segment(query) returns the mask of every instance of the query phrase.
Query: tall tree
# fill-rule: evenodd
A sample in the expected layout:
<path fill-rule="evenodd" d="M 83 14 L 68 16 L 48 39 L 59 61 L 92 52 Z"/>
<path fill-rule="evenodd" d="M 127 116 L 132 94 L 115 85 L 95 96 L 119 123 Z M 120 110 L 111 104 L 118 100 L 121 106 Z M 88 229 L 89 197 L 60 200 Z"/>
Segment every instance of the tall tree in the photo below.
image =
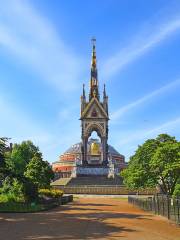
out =
<path fill-rule="evenodd" d="M 27 164 L 29 163 L 36 153 L 39 153 L 39 148 L 36 146 L 30 141 L 24 141 L 20 144 L 14 144 L 13 147 L 12 152 L 8 154 L 7 158 L 6 163 L 13 176 L 18 177 L 23 177 Z"/>
<path fill-rule="evenodd" d="M 124 182 L 128 187 L 136 189 L 141 188 L 151 187 L 159 185 L 163 193 L 168 194 L 172 194 L 174 190 L 176 183 L 180 177 L 180 160 L 179 156 L 180 152 L 179 145 L 180 144 L 175 138 L 170 136 L 166 134 L 161 134 L 155 139 L 150 139 L 146 141 L 143 145 L 139 146 L 135 153 L 130 159 L 128 166 L 128 168 L 124 170 L 121 174 L 124 178 Z"/>
<path fill-rule="evenodd" d="M 153 156 L 151 160 L 151 167 L 156 177 L 156 179 L 163 193 L 167 193 L 171 195 L 173 194 L 175 187 L 177 182 L 180 177 L 180 142 L 173 142 L 175 143 L 169 142 L 164 142 L 164 143 L 160 145 Z"/>
<path fill-rule="evenodd" d="M 8 138 L 0 138 L 0 180 L 4 179 L 5 175 L 7 174 L 7 170 L 5 162 L 5 153 L 7 149 L 7 144 Z"/>
<path fill-rule="evenodd" d="M 123 171 L 122 175 L 124 179 L 124 183 L 129 187 L 135 189 L 148 187 L 152 187 L 154 186 L 156 182 L 156 178 L 153 171 L 151 171 L 151 167 L 150 162 L 152 157 L 158 146 L 157 140 L 153 139 L 149 139 L 141 146 L 139 146 L 135 153 L 130 159 L 128 166 L 128 168 Z"/>
<path fill-rule="evenodd" d="M 54 174 L 50 165 L 47 161 L 43 161 L 42 156 L 41 154 L 37 153 L 36 153 L 34 157 L 32 159 L 28 164 L 26 170 L 24 174 L 26 178 L 27 178 L 39 188 L 46 188 L 50 187 L 50 183 L 53 178 L 54 178 Z"/>

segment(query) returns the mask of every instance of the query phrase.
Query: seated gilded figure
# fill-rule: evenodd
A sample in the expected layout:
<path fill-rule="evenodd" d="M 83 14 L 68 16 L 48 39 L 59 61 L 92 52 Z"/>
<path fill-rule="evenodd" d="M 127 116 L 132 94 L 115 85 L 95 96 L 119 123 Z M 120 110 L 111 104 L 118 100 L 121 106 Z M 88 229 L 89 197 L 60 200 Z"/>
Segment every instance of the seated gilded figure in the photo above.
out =
<path fill-rule="evenodd" d="M 94 142 L 92 143 L 91 143 L 90 147 L 90 151 L 91 155 L 99 155 L 100 153 L 100 147 L 98 143 Z"/>

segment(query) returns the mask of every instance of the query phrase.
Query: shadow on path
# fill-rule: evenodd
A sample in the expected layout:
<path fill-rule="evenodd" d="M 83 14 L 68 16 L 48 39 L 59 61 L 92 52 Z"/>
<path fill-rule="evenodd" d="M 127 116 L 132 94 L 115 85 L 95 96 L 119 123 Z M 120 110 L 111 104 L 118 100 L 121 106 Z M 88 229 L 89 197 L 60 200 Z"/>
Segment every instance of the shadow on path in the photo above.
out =
<path fill-rule="evenodd" d="M 129 219 L 148 219 L 148 215 L 133 214 L 127 213 L 117 213 L 114 208 L 114 211 L 108 211 L 98 207 L 108 206 L 108 204 L 91 204 L 93 203 L 86 204 L 74 201 L 76 202 L 65 206 L 61 206 L 57 208 L 50 211 L 36 213 L 18 214 L 0 214 L 0 228 L 1 238 L 11 240 L 39 240 L 37 239 L 45 240 L 49 239 L 53 240 L 62 239 L 85 239 L 106 239 L 114 234 L 117 235 L 117 239 L 121 237 L 122 233 L 129 232 L 134 232 L 134 229 L 129 228 L 108 222 L 112 219 L 126 218 Z M 90 208 L 93 206 L 98 208 Z"/>

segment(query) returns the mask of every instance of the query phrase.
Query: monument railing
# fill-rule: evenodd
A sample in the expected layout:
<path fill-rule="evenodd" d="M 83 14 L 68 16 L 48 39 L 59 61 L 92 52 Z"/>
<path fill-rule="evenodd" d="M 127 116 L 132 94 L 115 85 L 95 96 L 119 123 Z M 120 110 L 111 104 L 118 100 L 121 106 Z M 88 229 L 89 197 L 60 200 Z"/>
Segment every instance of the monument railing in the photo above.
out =
<path fill-rule="evenodd" d="M 173 221 L 177 223 L 178 224 L 180 224 L 180 198 L 172 198 L 166 195 L 163 195 L 157 194 L 155 195 L 150 197 L 132 196 L 128 196 L 128 202 L 139 207 L 144 210 L 149 211 L 150 211 L 156 214 L 161 215 L 168 218 L 168 219 Z"/>

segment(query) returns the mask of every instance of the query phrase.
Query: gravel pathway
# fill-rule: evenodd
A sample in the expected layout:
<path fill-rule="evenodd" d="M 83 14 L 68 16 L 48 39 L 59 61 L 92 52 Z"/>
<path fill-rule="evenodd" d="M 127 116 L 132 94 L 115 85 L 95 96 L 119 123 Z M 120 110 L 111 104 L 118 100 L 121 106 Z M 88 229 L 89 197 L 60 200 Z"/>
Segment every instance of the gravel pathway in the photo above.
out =
<path fill-rule="evenodd" d="M 78 198 L 80 199 L 75 199 L 73 203 L 59 207 L 50 211 L 35 213 L 31 213 L 23 214 L 25 213 L 14 214 L 6 213 L 0 214 L 0 240 L 49 240 L 68 239 L 75 240 L 98 239 L 147 240 L 180 240 L 180 228 L 169 222 L 163 217 L 153 215 L 147 212 L 145 212 L 127 203 L 127 200 L 115 198 Z"/>

